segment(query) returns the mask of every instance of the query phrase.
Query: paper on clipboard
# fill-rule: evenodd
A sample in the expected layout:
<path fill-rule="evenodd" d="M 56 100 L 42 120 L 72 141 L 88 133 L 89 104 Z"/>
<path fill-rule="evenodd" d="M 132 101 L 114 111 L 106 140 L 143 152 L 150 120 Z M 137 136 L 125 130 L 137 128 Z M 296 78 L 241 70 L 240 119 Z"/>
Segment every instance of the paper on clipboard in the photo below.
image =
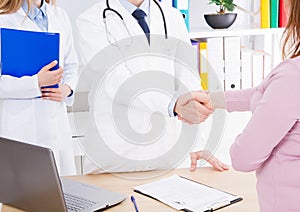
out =
<path fill-rule="evenodd" d="M 154 182 L 134 187 L 134 191 L 138 192 L 156 199 L 178 210 L 194 211 L 195 212 L 211 211 L 234 203 L 242 200 L 242 198 L 214 188 L 205 185 L 179 176 L 174 174 L 173 176 Z"/>

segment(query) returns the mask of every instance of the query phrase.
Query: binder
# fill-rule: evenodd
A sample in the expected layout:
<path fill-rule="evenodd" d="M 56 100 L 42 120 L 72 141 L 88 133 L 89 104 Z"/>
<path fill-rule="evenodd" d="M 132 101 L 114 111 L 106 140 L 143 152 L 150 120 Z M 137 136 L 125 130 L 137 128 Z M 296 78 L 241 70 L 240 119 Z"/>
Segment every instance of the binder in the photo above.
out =
<path fill-rule="evenodd" d="M 238 196 L 220 190 L 206 185 L 177 175 L 172 176 L 164 179 L 149 183 L 134 187 L 133 190 L 139 193 L 155 199 L 164 203 L 175 209 L 179 210 L 192 212 L 194 211 L 203 212 L 207 212 L 214 211 L 238 202 L 242 200 L 242 198 Z"/>
<path fill-rule="evenodd" d="M 241 41 L 240 37 L 224 37 L 224 59 L 225 65 L 224 69 L 225 75 L 225 90 L 238 90 L 240 89 L 241 73 L 240 67 L 241 67 L 240 47 Z"/>
<path fill-rule="evenodd" d="M 201 83 L 201 85 L 204 90 L 208 90 L 209 89 L 208 74 L 208 63 L 207 46 L 207 42 L 203 41 L 200 41 L 199 44 L 199 68 Z"/>
<path fill-rule="evenodd" d="M 260 0 L 261 6 L 261 11 L 260 9 L 261 13 L 260 13 L 261 15 L 261 28 L 270 28 L 270 1 L 268 0 Z"/>
<path fill-rule="evenodd" d="M 190 31 L 190 8 L 189 10 L 190 6 L 190 0 L 173 0 L 173 7 L 177 8 L 182 14 L 188 31 Z"/>
<path fill-rule="evenodd" d="M 219 37 L 215 37 L 213 38 L 207 38 L 206 40 L 207 44 L 207 48 L 208 68 L 208 82 L 209 90 L 210 92 L 219 91 L 224 91 L 224 63 L 223 42 L 223 38 Z"/>
<path fill-rule="evenodd" d="M 279 27 L 285 27 L 287 23 L 287 16 L 285 8 L 285 0 L 279 0 Z"/>
<path fill-rule="evenodd" d="M 197 67 L 199 75 L 200 76 L 200 55 L 199 46 L 199 42 L 194 40 L 191 40 L 192 46 L 195 50 L 194 52 L 196 53 L 195 56 L 196 54 Z M 201 76 L 200 79 L 199 83 L 201 86 L 202 82 Z M 203 87 L 202 88 L 203 90 Z"/>
<path fill-rule="evenodd" d="M 244 89 L 251 88 L 252 86 L 252 50 L 244 47 L 242 48 L 241 49 L 241 82 L 242 80 L 241 88 Z"/>
<path fill-rule="evenodd" d="M 273 28 L 278 28 L 279 8 L 279 0 L 270 0 L 270 27 Z"/>
<path fill-rule="evenodd" d="M 42 67 L 46 65 L 55 60 L 59 61 L 59 47 L 60 37 L 59 33 L 38 32 L 34 31 L 28 31 L 12 29 L 4 28 L 0 28 L 0 47 L 1 75 L 8 75 L 16 77 L 31 76 L 37 74 Z M 59 68 L 59 63 L 52 69 L 55 70 Z M 58 87 L 58 85 L 54 85 L 50 87 Z"/>

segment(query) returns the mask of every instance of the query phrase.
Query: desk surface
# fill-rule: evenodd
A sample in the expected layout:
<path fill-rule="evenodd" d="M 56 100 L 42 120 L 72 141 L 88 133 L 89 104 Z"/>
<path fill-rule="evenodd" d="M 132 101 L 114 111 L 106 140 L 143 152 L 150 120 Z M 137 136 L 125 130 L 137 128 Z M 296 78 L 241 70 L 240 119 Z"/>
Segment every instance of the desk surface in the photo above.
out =
<path fill-rule="evenodd" d="M 140 212 L 154 212 L 161 211 L 168 212 L 177 211 L 155 200 L 134 192 L 132 191 L 132 187 L 157 180 L 171 175 L 175 173 L 211 186 L 243 197 L 243 201 L 221 209 L 220 212 L 255 212 L 259 210 L 256 192 L 256 179 L 254 173 L 243 173 L 232 170 L 221 172 L 215 171 L 209 167 L 204 167 L 202 168 L 198 168 L 195 172 L 191 172 L 187 169 L 177 169 L 154 178 L 146 179 L 148 175 L 154 176 L 153 172 L 159 176 L 160 171 L 139 173 L 124 173 L 116 175 L 109 174 L 91 175 L 69 177 L 69 178 L 90 184 L 103 187 L 107 189 L 125 194 L 128 198 L 120 204 L 106 210 L 108 212 L 134 212 L 134 208 L 130 200 L 131 195 L 135 196 Z M 18 212 L 22 211 L 3 205 L 2 212 Z M 132 180 L 135 178 L 143 178 L 143 180 Z"/>

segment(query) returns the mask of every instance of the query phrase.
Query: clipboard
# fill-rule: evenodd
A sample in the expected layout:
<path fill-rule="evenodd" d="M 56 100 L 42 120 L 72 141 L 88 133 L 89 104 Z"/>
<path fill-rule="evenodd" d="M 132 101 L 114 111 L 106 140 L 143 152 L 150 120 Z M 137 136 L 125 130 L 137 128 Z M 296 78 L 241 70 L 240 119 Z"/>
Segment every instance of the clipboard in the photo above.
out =
<path fill-rule="evenodd" d="M 59 61 L 60 35 L 59 33 L 40 32 L 32 31 L 21 30 L 6 28 L 0 28 L 0 59 L 1 65 L 0 67 L 1 75 L 9 75 L 15 77 L 32 76 L 38 73 L 41 68 L 46 65 L 55 60 Z M 55 70 L 59 68 L 59 63 L 55 66 L 50 70 Z M 57 88 L 59 85 L 46 86 L 51 87 Z"/>
<path fill-rule="evenodd" d="M 209 212 L 213 211 L 229 206 L 242 200 L 242 198 L 238 196 L 232 194 L 212 187 L 206 185 L 177 175 L 172 176 L 164 179 L 134 187 L 133 190 L 136 192 L 157 200 L 168 205 L 173 208 L 179 210 L 189 212 Z"/>

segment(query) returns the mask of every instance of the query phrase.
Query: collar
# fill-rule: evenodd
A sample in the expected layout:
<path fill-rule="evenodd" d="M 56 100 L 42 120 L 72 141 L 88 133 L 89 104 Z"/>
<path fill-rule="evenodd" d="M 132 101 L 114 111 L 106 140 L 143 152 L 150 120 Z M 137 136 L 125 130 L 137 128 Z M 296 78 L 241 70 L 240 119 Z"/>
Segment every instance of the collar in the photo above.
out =
<path fill-rule="evenodd" d="M 28 16 L 31 20 L 34 20 L 37 15 L 38 15 L 40 11 L 44 14 L 43 15 L 47 17 L 46 8 L 46 4 L 44 0 L 42 0 L 42 6 L 39 8 L 37 8 L 37 7 L 33 5 L 32 9 L 29 12 L 28 11 L 28 6 L 27 1 L 24 0 L 22 6 L 22 8 L 26 14 L 27 12 L 28 12 Z"/>
<path fill-rule="evenodd" d="M 140 7 L 136 7 L 136 6 L 129 2 L 127 1 L 129 0 L 119 0 L 122 6 L 131 14 L 138 8 L 142 10 L 146 13 L 147 17 L 149 17 L 150 9 L 150 0 L 144 0 L 142 4 L 141 3 Z"/>

